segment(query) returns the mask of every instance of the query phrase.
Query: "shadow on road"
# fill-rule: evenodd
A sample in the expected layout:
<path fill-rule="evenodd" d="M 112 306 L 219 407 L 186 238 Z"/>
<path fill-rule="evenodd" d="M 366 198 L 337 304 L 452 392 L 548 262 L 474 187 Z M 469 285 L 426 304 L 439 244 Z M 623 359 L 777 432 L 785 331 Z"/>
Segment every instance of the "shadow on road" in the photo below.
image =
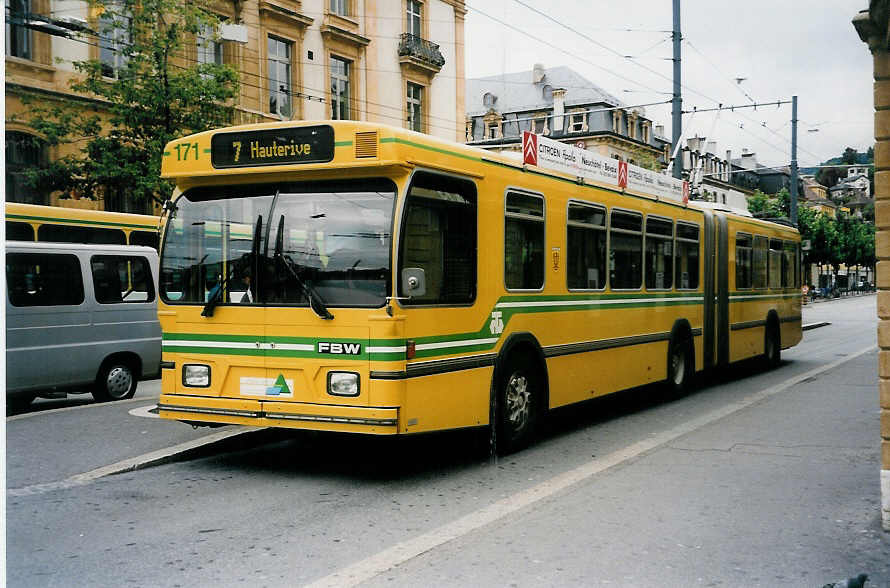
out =
<path fill-rule="evenodd" d="M 222 468 L 248 474 L 265 474 L 286 477 L 332 477 L 375 482 L 448 475 L 450 471 L 494 463 L 490 455 L 488 427 L 467 430 L 394 437 L 372 437 L 354 434 L 302 431 L 283 429 L 266 429 L 241 435 L 191 451 L 178 457 L 177 461 L 206 459 L 213 469 Z M 553 411 L 540 430 L 539 441 L 553 440 L 610 420 L 648 410 L 667 401 L 659 383 L 625 391 Z M 724 383 L 758 375 L 765 371 L 760 361 L 750 360 L 713 374 L 699 377 L 692 395 L 705 394 Z"/>

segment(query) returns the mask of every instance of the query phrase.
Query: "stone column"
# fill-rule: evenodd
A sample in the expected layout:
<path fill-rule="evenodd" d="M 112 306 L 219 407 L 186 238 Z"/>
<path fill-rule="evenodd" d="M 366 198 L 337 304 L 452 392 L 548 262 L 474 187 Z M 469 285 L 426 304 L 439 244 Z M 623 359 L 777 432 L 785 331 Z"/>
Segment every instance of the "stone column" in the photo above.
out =
<path fill-rule="evenodd" d="M 875 184 L 875 206 L 877 274 L 878 300 L 879 386 L 881 437 L 881 467 L 882 523 L 885 530 L 890 531 L 890 56 L 888 38 L 888 25 L 890 21 L 890 0 L 870 0 L 869 9 L 859 13 L 852 21 L 862 41 L 867 43 L 873 58 L 874 84 Z"/>

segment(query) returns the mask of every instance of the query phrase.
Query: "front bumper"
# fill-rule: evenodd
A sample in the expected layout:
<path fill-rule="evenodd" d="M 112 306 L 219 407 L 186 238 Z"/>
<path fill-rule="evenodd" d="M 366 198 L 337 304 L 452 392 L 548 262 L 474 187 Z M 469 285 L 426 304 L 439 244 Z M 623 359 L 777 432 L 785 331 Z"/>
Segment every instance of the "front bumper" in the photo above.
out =
<path fill-rule="evenodd" d="M 292 402 L 276 402 L 268 401 L 201 397 L 163 393 L 159 402 L 160 417 L 172 420 L 267 427 L 275 427 L 327 431 L 359 433 L 377 435 L 392 435 L 398 433 L 399 416 L 397 407 L 361 407 Z"/>

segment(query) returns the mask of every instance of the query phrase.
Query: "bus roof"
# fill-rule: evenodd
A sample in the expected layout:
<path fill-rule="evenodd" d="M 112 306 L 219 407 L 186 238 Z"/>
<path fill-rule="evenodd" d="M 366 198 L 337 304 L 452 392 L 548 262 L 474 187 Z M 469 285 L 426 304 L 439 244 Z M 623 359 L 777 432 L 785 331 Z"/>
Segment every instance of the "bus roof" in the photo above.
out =
<path fill-rule="evenodd" d="M 436 168 L 481 178 L 483 172 L 466 169 L 466 161 L 490 164 L 538 174 L 652 201 L 658 201 L 700 212 L 706 207 L 691 201 L 686 205 L 680 202 L 630 190 L 621 191 L 593 180 L 579 178 L 557 171 L 525 164 L 514 154 L 501 154 L 389 125 L 359 121 L 287 121 L 244 125 L 207 131 L 172 141 L 164 148 L 161 172 L 162 177 L 176 179 L 181 183 L 192 184 L 189 179 L 250 174 L 276 174 L 330 169 L 332 164 L 339 168 L 368 168 L 418 166 Z M 745 218 L 749 222 L 776 227 L 774 223 Z M 720 210 L 736 217 L 744 216 L 735 211 Z"/>
<path fill-rule="evenodd" d="M 50 206 L 16 203 L 6 203 L 6 221 L 15 221 L 54 223 L 66 225 L 72 225 L 89 226 L 157 231 L 159 218 L 155 216 L 129 213 L 124 213 L 70 208 L 59 206 Z"/>

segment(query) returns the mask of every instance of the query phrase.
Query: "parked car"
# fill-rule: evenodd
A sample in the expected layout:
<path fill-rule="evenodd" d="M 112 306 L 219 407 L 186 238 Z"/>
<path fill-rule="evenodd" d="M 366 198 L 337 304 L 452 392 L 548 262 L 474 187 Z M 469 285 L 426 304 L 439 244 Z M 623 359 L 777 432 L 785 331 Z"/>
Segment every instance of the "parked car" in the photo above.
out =
<path fill-rule="evenodd" d="M 134 395 L 138 380 L 156 376 L 160 372 L 161 334 L 156 305 L 158 254 L 153 248 L 115 245 L 88 245 L 8 241 L 6 245 L 6 347 L 7 403 L 28 404 L 38 395 L 61 391 L 90 391 L 97 401 L 126 399 Z"/>

